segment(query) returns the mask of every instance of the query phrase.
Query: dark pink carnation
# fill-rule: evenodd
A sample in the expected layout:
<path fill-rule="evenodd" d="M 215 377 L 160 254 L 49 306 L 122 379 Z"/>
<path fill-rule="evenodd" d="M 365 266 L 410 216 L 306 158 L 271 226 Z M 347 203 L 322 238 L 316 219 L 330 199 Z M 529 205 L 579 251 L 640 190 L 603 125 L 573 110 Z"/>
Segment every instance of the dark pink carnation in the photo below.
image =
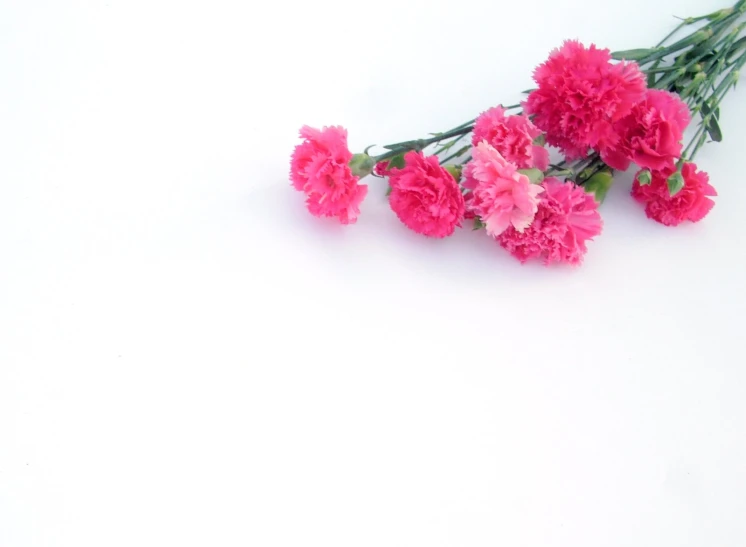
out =
<path fill-rule="evenodd" d="M 549 152 L 542 146 L 534 144 L 534 140 L 543 133 L 525 115 L 506 116 L 503 108 L 499 106 L 486 111 L 477 118 L 474 126 L 472 143 L 476 147 L 480 142 L 485 141 L 498 151 L 507 160 L 520 169 L 527 168 L 537 168 L 543 171 L 547 169 L 549 162 Z"/>
<path fill-rule="evenodd" d="M 300 137 L 306 140 L 295 148 L 291 158 L 291 181 L 295 188 L 306 193 L 307 198 L 306 202 L 308 210 L 314 215 L 320 217 L 337 217 L 342 224 L 354 223 L 359 215 L 359 207 L 367 192 L 367 186 L 358 184 L 358 177 L 353 175 L 349 165 L 352 155 L 347 146 L 347 131 L 341 127 L 327 127 L 319 130 L 305 126 L 300 130 Z"/>
<path fill-rule="evenodd" d="M 602 220 L 597 210 L 598 204 L 592 195 L 570 182 L 564 183 L 555 178 L 547 178 L 543 183 L 544 188 L 535 218 L 529 227 L 522 232 L 510 227 L 496 238 L 499 244 L 522 262 L 535 258 L 542 258 L 547 266 L 552 262 L 564 262 L 576 265 L 580 264 L 587 250 L 585 242 L 600 234 L 602 227 Z"/>
<path fill-rule="evenodd" d="M 609 49 L 599 49 L 593 44 L 588 49 L 577 41 L 565 41 L 561 48 L 553 50 L 548 60 L 534 71 L 534 77 L 539 88 L 529 95 L 524 105 L 525 113 L 534 116 L 533 123 L 547 134 L 547 143 L 561 149 L 569 160 L 586 157 L 589 149 L 594 148 L 599 151 L 615 147 L 619 139 L 612 125 L 628 114 L 636 103 L 643 99 L 646 87 L 645 79 L 636 63 L 621 62 L 612 65 Z"/>
<path fill-rule="evenodd" d="M 669 173 L 653 171 L 651 183 L 647 185 L 641 185 L 638 180 L 639 172 L 635 178 L 631 193 L 636 200 L 645 204 L 645 211 L 647 216 L 667 226 L 675 226 L 686 220 L 696 222 L 705 217 L 714 206 L 714 202 L 708 196 L 717 196 L 717 192 L 709 183 L 709 178 L 706 172 L 697 170 L 696 164 L 688 162 L 683 165 L 681 172 L 685 182 L 684 187 L 672 197 L 670 194 L 667 182 Z"/>
<path fill-rule="evenodd" d="M 667 91 L 651 89 L 646 92 L 645 99 L 634 106 L 630 114 L 615 124 L 615 129 L 620 137 L 620 141 L 615 149 L 608 148 L 602 152 L 602 159 L 610 166 L 616 169 L 627 170 L 631 160 L 643 169 L 675 171 L 675 161 L 681 156 L 684 131 L 691 120 L 688 106 L 676 95 Z"/>
<path fill-rule="evenodd" d="M 389 172 L 389 181 L 391 188 L 389 199 L 391 208 L 405 225 L 414 231 L 427 236 L 439 238 L 451 235 L 464 217 L 464 201 L 459 185 L 450 173 L 440 165 L 437 156 L 423 156 L 421 152 L 410 152 L 405 155 L 405 165 L 402 169 L 394 168 Z"/>

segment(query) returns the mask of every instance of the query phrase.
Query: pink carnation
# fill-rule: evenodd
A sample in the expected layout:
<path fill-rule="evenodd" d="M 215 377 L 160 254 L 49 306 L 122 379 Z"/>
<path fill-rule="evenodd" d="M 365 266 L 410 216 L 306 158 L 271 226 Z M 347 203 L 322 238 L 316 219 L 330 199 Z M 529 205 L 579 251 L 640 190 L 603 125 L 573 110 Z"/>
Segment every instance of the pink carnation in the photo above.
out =
<path fill-rule="evenodd" d="M 597 49 L 595 45 L 586 48 L 577 41 L 566 41 L 560 49 L 553 50 L 548 60 L 534 71 L 534 77 L 539 88 L 529 95 L 524 105 L 525 113 L 534 116 L 533 121 L 540 129 L 546 132 L 548 143 L 561 149 L 569 160 L 586 157 L 589 149 L 594 148 L 600 151 L 615 147 L 619 139 L 613 128 L 613 124 L 628 114 L 636 103 L 643 99 L 646 87 L 645 79 L 637 64 L 622 62 L 612 65 L 609 49 Z"/>
<path fill-rule="evenodd" d="M 526 116 L 520 115 L 506 116 L 503 108 L 499 106 L 490 109 L 481 114 L 476 120 L 473 131 L 472 145 L 476 146 L 480 142 L 485 141 L 498 151 L 505 159 L 520 168 L 537 168 L 543 171 L 547 169 L 549 162 L 549 152 L 542 146 L 534 144 L 534 140 L 543 133 Z"/>
<path fill-rule="evenodd" d="M 539 199 L 538 195 L 542 190 L 541 186 L 530 183 L 528 177 L 518 172 L 515 166 L 507 161 L 500 153 L 483 140 L 473 150 L 473 160 L 468 163 L 464 171 L 464 187 L 472 191 L 466 206 L 483 221 L 488 235 L 497 236 L 512 225 L 517 231 L 522 231 L 531 224 L 537 209 Z"/>
<path fill-rule="evenodd" d="M 645 211 L 647 216 L 667 226 L 675 226 L 686 220 L 697 222 L 706 216 L 715 204 L 708 196 L 717 196 L 716 190 L 709 184 L 709 178 L 706 172 L 698 171 L 696 164 L 688 162 L 683 165 L 681 172 L 685 182 L 684 187 L 672 197 L 667 185 L 668 172 L 652 172 L 651 183 L 647 185 L 641 185 L 638 180 L 639 172 L 635 178 L 631 193 L 636 200 L 645 204 Z"/>
<path fill-rule="evenodd" d="M 642 168 L 654 170 L 666 170 L 671 172 L 675 171 L 675 162 L 681 155 L 684 132 L 691 119 L 688 107 L 677 95 L 666 91 L 652 89 L 647 91 L 645 99 L 633 107 L 631 113 L 616 124 L 615 129 L 621 140 L 616 148 L 604 150 L 601 158 L 610 166 L 616 169 L 625 170 L 629 167 L 630 159 Z"/>
<path fill-rule="evenodd" d="M 391 208 L 405 225 L 414 231 L 427 236 L 439 238 L 451 235 L 464 217 L 464 200 L 458 184 L 451 174 L 440 166 L 438 158 L 434 156 L 424 157 L 421 152 L 410 152 L 405 155 L 405 165 L 402 169 L 394 168 L 389 171 L 389 181 L 391 188 L 389 199 Z"/>
<path fill-rule="evenodd" d="M 341 127 L 326 127 L 320 130 L 304 126 L 300 132 L 300 137 L 306 140 L 295 148 L 291 158 L 291 182 L 297 190 L 305 192 L 307 196 L 306 202 L 308 210 L 317 217 L 337 217 L 342 224 L 354 223 L 359 215 L 359 207 L 367 192 L 367 186 L 358 184 L 358 177 L 353 175 L 349 165 L 352 155 L 347 146 L 347 131 Z"/>
<path fill-rule="evenodd" d="M 545 191 L 542 195 L 534 221 L 523 233 L 511 227 L 497 237 L 499 244 L 522 262 L 535 258 L 543 258 L 546 266 L 553 262 L 564 262 L 576 265 L 580 264 L 587 250 L 585 242 L 600 234 L 602 227 L 602 220 L 597 210 L 597 203 L 592 195 L 570 182 L 564 183 L 555 178 L 548 178 L 542 183 Z"/>

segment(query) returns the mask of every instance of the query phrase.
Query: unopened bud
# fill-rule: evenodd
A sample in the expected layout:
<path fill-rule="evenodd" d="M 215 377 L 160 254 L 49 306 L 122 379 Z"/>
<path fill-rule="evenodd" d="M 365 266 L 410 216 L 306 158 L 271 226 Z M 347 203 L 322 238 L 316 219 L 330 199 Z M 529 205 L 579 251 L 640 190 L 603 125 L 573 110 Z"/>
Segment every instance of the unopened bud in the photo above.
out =
<path fill-rule="evenodd" d="M 349 164 L 351 170 L 354 175 L 360 178 L 362 178 L 368 175 L 372 172 L 376 162 L 374 158 L 364 153 L 354 154 Z"/>
<path fill-rule="evenodd" d="M 459 179 L 460 180 L 463 168 L 461 166 L 455 165 L 449 165 L 444 167 L 446 171 L 448 171 L 458 183 Z"/>
<path fill-rule="evenodd" d="M 651 184 L 652 179 L 651 172 L 646 169 L 639 171 L 636 177 L 638 183 L 643 186 Z"/>
<path fill-rule="evenodd" d="M 667 178 L 667 183 L 668 187 L 670 196 L 674 196 L 684 187 L 685 181 L 681 172 L 677 171 Z"/>

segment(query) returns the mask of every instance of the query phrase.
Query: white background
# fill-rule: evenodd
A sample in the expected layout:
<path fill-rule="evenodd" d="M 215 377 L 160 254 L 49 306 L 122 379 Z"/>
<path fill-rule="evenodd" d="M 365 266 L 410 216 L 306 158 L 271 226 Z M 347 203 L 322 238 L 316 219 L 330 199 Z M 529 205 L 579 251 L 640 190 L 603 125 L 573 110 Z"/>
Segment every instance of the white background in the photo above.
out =
<path fill-rule="evenodd" d="M 348 126 L 352 150 L 448 129 L 500 102 L 517 102 L 536 65 L 566 37 L 620 49 L 652 45 L 682 17 L 725 7 L 721 0 L 480 2 L 317 0 L 313 2 L 3 1 L 0 6 L 0 546 L 393 546 L 742 547 L 746 542 L 746 372 L 743 351 L 746 203 L 743 163 L 746 89 L 739 89 L 723 104 L 725 142 L 707 148 L 698 160 L 721 195 L 706 221 L 673 229 L 649 221 L 629 196 L 630 177 L 620 178 L 602 208 L 606 226 L 579 269 L 521 265 L 481 233 L 463 230 L 448 240 L 428 240 L 407 230 L 387 207 L 381 182 L 374 178 L 358 224 L 346 227 L 310 216 L 288 181 L 288 159 L 301 124 Z"/>

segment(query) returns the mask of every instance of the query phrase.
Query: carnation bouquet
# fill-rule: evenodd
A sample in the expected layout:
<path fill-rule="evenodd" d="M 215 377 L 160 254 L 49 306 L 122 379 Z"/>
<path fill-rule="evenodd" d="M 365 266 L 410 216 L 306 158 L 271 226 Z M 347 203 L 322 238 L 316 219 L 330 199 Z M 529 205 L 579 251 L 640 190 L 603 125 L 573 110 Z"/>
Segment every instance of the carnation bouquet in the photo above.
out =
<path fill-rule="evenodd" d="M 712 210 L 715 193 L 707 174 L 693 162 L 706 142 L 721 141 L 720 102 L 737 83 L 746 58 L 746 0 L 739 0 L 734 6 L 704 15 L 684 19 L 655 46 L 616 52 L 570 40 L 551 52 L 547 60 L 534 70 L 535 88 L 523 92 L 525 100 L 508 106 L 498 105 L 457 127 L 422 138 L 384 145 L 380 154 L 371 154 L 372 147 L 353 155 L 347 147 L 347 132 L 343 127 L 301 128 L 302 141 L 292 153 L 290 178 L 295 189 L 305 194 L 307 208 L 314 216 L 335 218 L 343 224 L 355 223 L 368 188 L 359 181 L 369 175 L 386 181 L 390 207 L 403 224 L 426 237 L 444 238 L 469 221 L 522 262 L 537 258 L 547 264 L 555 262 L 580 264 L 587 250 L 586 243 L 601 233 L 602 220 L 598 210 L 617 172 L 637 166 L 631 193 L 649 218 L 668 226 L 700 221 Z M 691 136 L 685 144 L 684 135 L 688 129 Z"/>

